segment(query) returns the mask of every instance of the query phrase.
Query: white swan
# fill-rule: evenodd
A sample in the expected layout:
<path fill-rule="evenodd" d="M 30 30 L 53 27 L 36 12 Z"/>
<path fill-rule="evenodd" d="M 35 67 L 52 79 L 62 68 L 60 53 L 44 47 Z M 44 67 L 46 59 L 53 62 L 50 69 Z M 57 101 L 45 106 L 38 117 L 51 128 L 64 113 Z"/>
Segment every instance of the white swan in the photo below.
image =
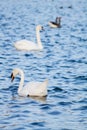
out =
<path fill-rule="evenodd" d="M 43 48 L 40 38 L 40 30 L 43 30 L 43 27 L 41 25 L 37 25 L 39 26 L 36 26 L 36 34 L 37 40 L 37 44 L 36 44 L 31 41 L 25 40 L 26 39 L 18 41 L 14 44 L 14 45 L 17 50 L 31 51 L 36 51 L 44 49 Z"/>
<path fill-rule="evenodd" d="M 40 82 L 33 82 L 33 81 L 28 83 L 26 86 L 23 86 L 24 82 L 24 74 L 22 70 L 18 68 L 17 68 L 13 70 L 11 76 L 12 80 L 12 82 L 18 73 L 21 77 L 21 80 L 19 84 L 18 93 L 20 96 L 42 96 L 40 97 L 45 96 L 47 95 L 47 89 L 48 79 L 44 80 L 46 81 Z"/>

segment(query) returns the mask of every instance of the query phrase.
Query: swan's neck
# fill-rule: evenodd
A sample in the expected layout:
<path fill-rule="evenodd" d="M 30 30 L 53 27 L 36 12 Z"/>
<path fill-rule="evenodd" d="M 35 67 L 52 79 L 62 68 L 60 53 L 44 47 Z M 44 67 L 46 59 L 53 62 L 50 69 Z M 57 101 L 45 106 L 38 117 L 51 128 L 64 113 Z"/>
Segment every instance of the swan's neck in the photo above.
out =
<path fill-rule="evenodd" d="M 38 46 L 41 50 L 43 48 L 40 38 L 40 33 L 38 29 L 36 29 L 36 34 Z"/>
<path fill-rule="evenodd" d="M 18 93 L 22 90 L 24 82 L 24 74 L 22 70 L 19 70 L 19 73 L 21 77 L 20 83 L 19 84 Z"/>

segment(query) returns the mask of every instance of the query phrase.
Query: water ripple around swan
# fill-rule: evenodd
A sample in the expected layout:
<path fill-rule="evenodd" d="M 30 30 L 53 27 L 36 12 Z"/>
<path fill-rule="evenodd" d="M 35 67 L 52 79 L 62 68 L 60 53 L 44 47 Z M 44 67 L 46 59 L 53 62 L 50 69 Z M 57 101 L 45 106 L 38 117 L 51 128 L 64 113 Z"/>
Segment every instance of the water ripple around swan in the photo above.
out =
<path fill-rule="evenodd" d="M 5 0 L 0 1 L 0 130 L 62 130 L 87 130 L 87 35 L 87 4 L 87 0 L 75 0 L 71 1 L 65 0 L 47 0 L 46 2 L 43 0 L 35 0 L 31 1 L 25 0 L 8 0 L 8 2 Z M 45 78 L 49 78 L 48 93 L 48 97 L 20 97 L 17 92 L 19 84 L 20 78 L 18 75 L 12 84 L 10 77 L 12 70 L 17 67 L 23 69 L 25 74 L 25 84 L 29 81 L 35 80 L 39 81 L 43 81 Z M 13 43 L 21 39 L 26 39 L 35 42 L 36 38 L 35 28 L 39 23 L 44 27 L 44 31 L 40 32 L 42 44 L 44 48 L 43 51 L 37 52 L 20 52 L 15 49 Z M 53 29 L 48 26 L 48 22 L 54 20 L 57 16 L 61 16 L 61 28 L 57 28 Z"/>

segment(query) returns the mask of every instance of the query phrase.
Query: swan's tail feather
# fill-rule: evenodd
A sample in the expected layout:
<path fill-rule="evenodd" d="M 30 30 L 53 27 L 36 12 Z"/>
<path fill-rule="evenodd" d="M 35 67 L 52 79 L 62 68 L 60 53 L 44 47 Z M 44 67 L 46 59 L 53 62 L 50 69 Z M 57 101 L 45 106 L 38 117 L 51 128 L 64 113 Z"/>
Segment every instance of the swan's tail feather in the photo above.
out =
<path fill-rule="evenodd" d="M 46 90 L 47 88 L 48 83 L 48 79 L 45 79 L 45 81 L 41 82 L 38 87 L 39 88 L 42 90 Z"/>
<path fill-rule="evenodd" d="M 45 79 L 44 83 L 48 84 L 48 79 Z"/>
<path fill-rule="evenodd" d="M 48 79 L 45 79 L 45 81 L 41 83 L 40 87 L 44 89 L 46 89 L 48 84 Z"/>
<path fill-rule="evenodd" d="M 43 82 L 42 81 L 38 87 L 40 91 L 38 92 L 40 92 L 39 95 L 42 96 L 47 96 L 47 91 L 48 79 L 45 79 Z"/>

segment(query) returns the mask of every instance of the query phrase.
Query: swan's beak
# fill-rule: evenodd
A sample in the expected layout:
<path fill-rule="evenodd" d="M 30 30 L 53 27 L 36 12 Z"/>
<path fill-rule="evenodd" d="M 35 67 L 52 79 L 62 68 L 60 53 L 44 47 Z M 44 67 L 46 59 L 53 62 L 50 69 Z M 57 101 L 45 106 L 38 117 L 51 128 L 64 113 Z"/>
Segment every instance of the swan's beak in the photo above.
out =
<path fill-rule="evenodd" d="M 42 25 L 42 30 L 44 30 L 43 26 Z"/>
<path fill-rule="evenodd" d="M 11 83 L 14 79 L 14 76 L 12 72 L 11 77 Z"/>

